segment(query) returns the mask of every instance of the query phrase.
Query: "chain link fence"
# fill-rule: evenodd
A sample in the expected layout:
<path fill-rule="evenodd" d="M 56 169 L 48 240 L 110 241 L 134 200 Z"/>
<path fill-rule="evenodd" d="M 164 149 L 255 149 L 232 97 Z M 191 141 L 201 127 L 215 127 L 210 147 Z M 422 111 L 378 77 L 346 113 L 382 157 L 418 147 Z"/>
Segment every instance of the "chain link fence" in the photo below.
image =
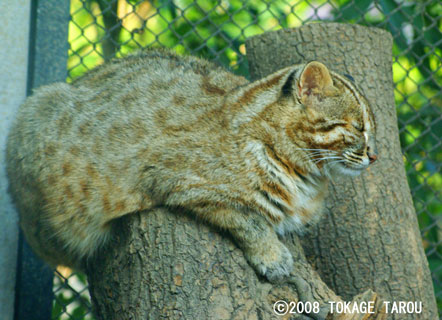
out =
<path fill-rule="evenodd" d="M 284 28 L 298 27 L 308 22 L 329 21 L 355 23 L 387 29 L 394 37 L 394 56 L 393 73 L 401 142 L 408 178 L 433 279 L 439 310 L 442 311 L 442 214 L 441 193 L 442 187 L 441 163 L 442 157 L 442 96 L 441 92 L 442 76 L 442 3 L 437 0 L 421 1 L 393 0 L 285 0 L 264 1 L 258 0 L 241 1 L 213 0 L 190 1 L 186 0 L 142 1 L 128 0 L 71 0 L 71 18 L 69 28 L 69 39 L 68 82 L 110 58 L 122 56 L 141 47 L 157 46 L 173 48 L 180 53 L 188 53 L 203 57 L 221 64 L 235 73 L 248 77 L 248 71 L 244 42 L 246 38 L 268 31 Z M 55 272 L 53 319 L 93 319 L 85 276 L 64 268 Z"/>

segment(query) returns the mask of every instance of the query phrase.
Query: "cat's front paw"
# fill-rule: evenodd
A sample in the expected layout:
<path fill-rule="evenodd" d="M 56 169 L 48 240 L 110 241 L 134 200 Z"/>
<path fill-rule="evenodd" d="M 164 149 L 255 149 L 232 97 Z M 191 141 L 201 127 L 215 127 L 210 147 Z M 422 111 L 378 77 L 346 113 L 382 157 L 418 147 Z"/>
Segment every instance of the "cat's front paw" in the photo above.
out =
<path fill-rule="evenodd" d="M 265 276 L 270 282 L 278 282 L 289 276 L 290 273 L 293 269 L 293 258 L 289 250 L 280 242 L 278 246 L 267 246 L 266 250 L 261 250 L 264 248 L 260 248 L 260 250 L 249 250 L 246 252 L 246 256 L 250 263 L 254 268 L 258 274 Z"/>

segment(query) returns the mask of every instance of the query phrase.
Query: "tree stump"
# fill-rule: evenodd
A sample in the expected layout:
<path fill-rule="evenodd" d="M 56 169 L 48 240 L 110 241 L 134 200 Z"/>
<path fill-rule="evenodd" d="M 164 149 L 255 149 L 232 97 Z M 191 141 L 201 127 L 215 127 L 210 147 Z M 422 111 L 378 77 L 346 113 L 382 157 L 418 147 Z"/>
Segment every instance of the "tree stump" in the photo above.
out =
<path fill-rule="evenodd" d="M 427 260 L 423 248 L 415 211 L 406 177 L 399 140 L 392 76 L 392 38 L 390 34 L 380 29 L 337 23 L 311 24 L 295 30 L 282 30 L 250 39 L 246 44 L 252 78 L 260 78 L 288 65 L 313 60 L 319 60 L 338 73 L 351 75 L 371 103 L 377 124 L 377 140 L 379 160 L 359 177 L 352 179 L 345 178 L 335 180 L 329 189 L 325 217 L 313 232 L 302 240 L 303 245 L 310 262 L 314 265 L 323 280 L 338 294 L 347 299 L 369 288 L 377 292 L 385 301 L 396 302 L 402 301 L 423 302 L 423 314 L 391 314 L 390 319 L 437 319 L 437 313 L 434 292 Z"/>

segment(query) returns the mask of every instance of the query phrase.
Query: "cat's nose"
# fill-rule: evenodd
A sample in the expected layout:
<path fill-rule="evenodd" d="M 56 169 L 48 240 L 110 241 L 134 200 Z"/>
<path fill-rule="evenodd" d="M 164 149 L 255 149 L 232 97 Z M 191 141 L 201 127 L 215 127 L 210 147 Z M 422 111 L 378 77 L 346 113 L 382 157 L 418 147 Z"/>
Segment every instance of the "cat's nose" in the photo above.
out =
<path fill-rule="evenodd" d="M 377 154 L 373 153 L 368 153 L 368 156 L 370 164 L 374 163 L 377 159 Z"/>
<path fill-rule="evenodd" d="M 367 146 L 366 153 L 369 159 L 369 163 L 371 164 L 375 162 L 378 159 L 377 152 L 378 154 L 376 145 L 373 140 L 373 143 L 369 143 Z"/>

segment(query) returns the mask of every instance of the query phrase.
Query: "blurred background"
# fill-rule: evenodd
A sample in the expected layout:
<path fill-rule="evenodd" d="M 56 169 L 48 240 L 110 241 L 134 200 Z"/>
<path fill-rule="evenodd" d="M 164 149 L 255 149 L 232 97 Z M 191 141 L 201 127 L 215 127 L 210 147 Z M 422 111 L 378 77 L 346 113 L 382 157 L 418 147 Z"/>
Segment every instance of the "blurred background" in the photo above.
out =
<path fill-rule="evenodd" d="M 442 176 L 440 171 L 442 156 L 442 57 L 442 3 L 438 0 L 420 1 L 394 0 L 287 0 L 263 1 L 257 0 L 241 1 L 213 0 L 195 1 L 181 0 L 147 1 L 125 0 L 70 0 L 69 53 L 66 78 L 68 82 L 109 59 L 123 56 L 142 47 L 169 47 L 180 53 L 201 56 L 226 67 L 236 74 L 249 77 L 244 40 L 249 37 L 268 31 L 299 26 L 320 21 L 333 21 L 374 26 L 388 30 L 394 36 L 393 61 L 393 74 L 395 86 L 395 95 L 403 157 L 424 243 L 431 271 L 440 314 L 442 310 L 442 219 L 442 205 L 441 200 Z M 55 274 L 52 319 L 93 319 L 85 276 L 65 268 L 58 268 Z"/>

